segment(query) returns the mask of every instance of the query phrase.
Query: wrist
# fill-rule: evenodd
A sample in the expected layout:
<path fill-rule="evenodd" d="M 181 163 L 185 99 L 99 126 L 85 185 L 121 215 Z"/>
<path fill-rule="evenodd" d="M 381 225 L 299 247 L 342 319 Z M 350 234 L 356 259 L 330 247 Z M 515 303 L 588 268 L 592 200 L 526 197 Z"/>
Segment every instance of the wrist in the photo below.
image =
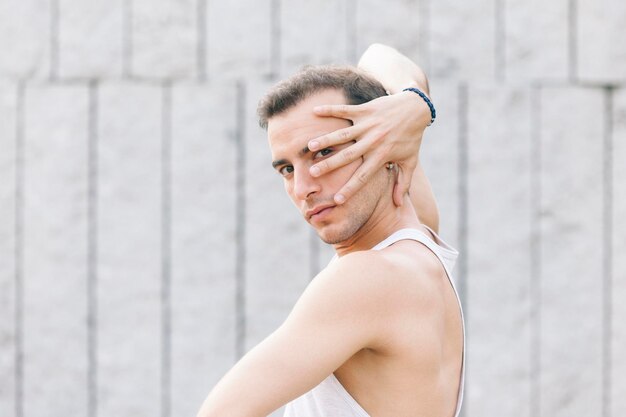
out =
<path fill-rule="evenodd" d="M 434 105 L 428 96 L 423 91 L 416 87 L 407 87 L 402 90 L 404 92 L 410 92 L 418 95 L 427 105 L 429 109 L 431 118 L 430 119 L 430 125 L 435 121 L 436 117 L 436 111 Z"/>

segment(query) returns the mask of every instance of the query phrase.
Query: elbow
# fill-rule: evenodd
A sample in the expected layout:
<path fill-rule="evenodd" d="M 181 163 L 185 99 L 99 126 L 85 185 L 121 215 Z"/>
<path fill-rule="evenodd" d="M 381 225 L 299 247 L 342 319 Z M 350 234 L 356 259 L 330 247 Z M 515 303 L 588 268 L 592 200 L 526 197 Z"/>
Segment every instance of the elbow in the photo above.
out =
<path fill-rule="evenodd" d="M 374 43 L 370 44 L 366 51 L 367 52 L 379 52 L 383 51 L 394 50 L 392 47 L 385 45 L 381 43 Z"/>

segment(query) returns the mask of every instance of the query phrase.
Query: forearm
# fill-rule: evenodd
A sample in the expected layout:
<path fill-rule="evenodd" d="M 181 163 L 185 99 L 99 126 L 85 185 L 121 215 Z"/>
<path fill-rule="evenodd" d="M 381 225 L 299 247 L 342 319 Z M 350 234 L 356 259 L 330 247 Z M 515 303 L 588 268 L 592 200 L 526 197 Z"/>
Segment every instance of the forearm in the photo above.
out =
<path fill-rule="evenodd" d="M 245 356 L 242 362 L 237 363 L 218 383 L 208 395 L 197 414 L 197 417 L 218 417 L 226 415 L 234 417 L 259 417 L 266 416 L 270 412 L 262 412 L 254 408 L 260 400 L 250 396 L 258 391 L 249 385 L 254 382 L 254 372 L 250 370 L 245 361 Z"/>
<path fill-rule="evenodd" d="M 428 81 L 426 76 L 419 66 L 393 48 L 379 44 L 372 44 L 364 53 L 359 61 L 358 66 L 373 76 L 382 83 L 386 90 L 391 94 L 401 93 L 404 88 L 415 86 L 429 95 Z M 437 232 L 439 227 L 439 212 L 430 183 L 421 166 L 418 154 L 418 164 L 413 174 L 409 191 L 409 196 L 421 222 Z M 410 96 L 410 100 L 422 100 L 412 92 L 404 92 L 405 95 Z"/>
<path fill-rule="evenodd" d="M 430 182 L 424 172 L 420 162 L 419 161 L 414 173 L 409 191 L 409 197 L 421 223 L 427 226 L 436 233 L 439 233 L 439 211 Z"/>
<path fill-rule="evenodd" d="M 275 343 L 278 333 L 278 329 L 243 356 L 220 380 L 205 399 L 196 417 L 265 417 L 293 397 L 297 396 L 297 392 L 292 392 L 293 387 L 284 384 L 288 377 L 280 373 L 285 369 L 282 360 L 288 363 L 288 359 L 284 359 L 288 354 L 281 351 L 274 351 L 281 348 L 281 343 Z"/>

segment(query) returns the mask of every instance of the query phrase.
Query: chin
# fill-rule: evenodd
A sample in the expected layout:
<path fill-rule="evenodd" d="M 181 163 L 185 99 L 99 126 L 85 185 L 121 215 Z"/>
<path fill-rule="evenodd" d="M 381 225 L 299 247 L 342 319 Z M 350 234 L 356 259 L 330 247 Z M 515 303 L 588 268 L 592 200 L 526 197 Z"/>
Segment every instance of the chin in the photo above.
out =
<path fill-rule="evenodd" d="M 351 205 L 341 206 L 343 210 L 336 210 L 330 218 L 325 222 L 318 224 L 315 228 L 319 237 L 326 243 L 332 245 L 344 242 L 351 238 L 367 223 L 375 209 L 376 203 L 373 199 L 368 201 L 362 199 L 360 200 L 355 198 L 351 201 Z"/>
<path fill-rule="evenodd" d="M 346 225 L 328 224 L 316 230 L 318 235 L 322 241 L 326 243 L 331 245 L 340 243 L 345 241 L 352 237 L 361 227 L 353 227 L 356 225 Z"/>
<path fill-rule="evenodd" d="M 337 236 L 330 234 L 323 234 L 318 232 L 318 235 L 323 242 L 330 245 L 337 244 L 341 242 L 346 239 L 342 239 Z"/>

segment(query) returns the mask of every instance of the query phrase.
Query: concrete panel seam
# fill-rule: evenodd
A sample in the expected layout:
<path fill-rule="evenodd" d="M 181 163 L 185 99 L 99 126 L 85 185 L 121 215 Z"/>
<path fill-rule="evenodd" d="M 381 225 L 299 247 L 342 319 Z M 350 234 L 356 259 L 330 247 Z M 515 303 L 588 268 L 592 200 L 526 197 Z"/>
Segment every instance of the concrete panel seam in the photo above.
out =
<path fill-rule="evenodd" d="M 469 315 L 470 309 L 467 303 L 467 293 L 468 251 L 468 196 L 468 157 L 469 108 L 468 85 L 464 82 L 458 85 L 458 130 L 458 144 L 459 148 L 458 171 L 459 218 L 458 222 L 459 250 L 460 255 L 458 263 L 459 272 L 457 286 L 464 313 L 466 323 L 469 322 Z M 467 403 L 461 410 L 459 417 L 467 417 L 468 413 Z M 466 393 L 471 389 L 470 384 L 466 384 Z M 470 334 L 466 343 L 469 345 Z"/>
<path fill-rule="evenodd" d="M 246 116 L 246 87 L 244 82 L 239 80 L 236 85 L 237 94 L 235 111 L 236 129 L 235 135 L 236 145 L 236 164 L 237 168 L 236 187 L 236 242 L 235 273 L 235 302 L 236 330 L 235 335 L 236 359 L 238 360 L 245 354 L 247 320 L 246 309 L 246 271 L 246 197 L 245 193 L 246 183 L 246 171 L 245 138 L 246 128 L 245 124 Z"/>
<path fill-rule="evenodd" d="M 494 44 L 495 50 L 495 60 L 494 58 L 495 68 L 494 72 L 497 80 L 503 82 L 506 77 L 506 18 L 504 0 L 495 0 L 495 14 L 494 12 L 495 20 L 495 40 Z"/>
<path fill-rule="evenodd" d="M 310 253 L 309 268 L 309 272 L 311 281 L 320 269 L 319 266 L 319 239 L 315 231 L 311 229 L 309 232 L 309 249 Z"/>
<path fill-rule="evenodd" d="M 602 417 L 611 417 L 611 403 L 612 381 L 611 377 L 612 361 L 612 297 L 613 275 L 612 265 L 613 257 L 613 243 L 612 239 L 613 221 L 613 139 L 612 135 L 613 127 L 613 88 L 607 87 L 604 92 L 604 115 L 605 119 L 604 128 L 603 171 L 603 205 L 603 298 L 602 302 L 603 308 L 603 367 L 602 390 L 603 394 L 602 403 Z"/>
<path fill-rule="evenodd" d="M 171 149 L 172 109 L 171 86 L 170 82 L 164 82 L 162 88 L 162 103 L 161 108 L 162 130 L 162 145 L 161 149 L 162 155 L 162 172 L 161 185 L 162 189 L 161 250 L 162 263 L 161 302 L 162 336 L 161 334 L 162 351 L 161 364 L 162 368 L 161 393 L 161 417 L 171 417 L 171 322 L 172 318 L 171 303 L 171 217 L 172 213 L 171 188 Z"/>
<path fill-rule="evenodd" d="M 458 191 L 459 195 L 459 251 L 461 255 L 459 261 L 459 295 L 464 304 L 467 300 L 467 286 L 465 281 L 467 277 L 468 235 L 468 220 L 467 216 L 468 202 L 468 147 L 469 109 L 468 84 L 463 82 L 459 86 L 458 92 L 459 96 L 458 136 L 459 154 L 458 166 L 459 174 L 459 187 Z M 464 306 L 467 319 L 469 308 Z"/>
<path fill-rule="evenodd" d="M 207 0 L 198 0 L 197 7 L 196 26 L 197 24 L 197 63 L 198 79 L 203 82 L 207 77 L 206 56 L 205 51 L 206 51 L 207 39 L 207 30 L 206 26 L 207 10 L 206 4 Z"/>
<path fill-rule="evenodd" d="M 90 417 L 97 417 L 98 391 L 97 387 L 98 379 L 97 349 L 98 343 L 97 315 L 98 309 L 97 286 L 97 274 L 98 232 L 97 222 L 98 216 L 98 96 L 98 81 L 92 81 L 89 85 L 88 155 L 88 209 L 87 240 L 88 244 L 87 257 L 87 333 L 88 339 L 87 343 L 88 351 L 88 411 Z"/>
<path fill-rule="evenodd" d="M 346 45 L 347 49 L 346 56 L 350 62 L 353 62 L 356 66 L 358 50 L 357 49 L 357 37 L 358 35 L 357 30 L 356 17 L 358 13 L 358 2 L 354 0 L 348 0 L 348 6 L 346 9 L 347 40 Z"/>
<path fill-rule="evenodd" d="M 531 174 L 531 225 L 536 225 L 531 232 L 531 316 L 531 370 L 530 411 L 532 416 L 541 416 L 541 295 L 541 231 L 540 227 L 541 209 L 541 177 L 541 157 L 541 110 L 542 106 L 541 95 L 541 87 L 537 84 L 532 87 L 530 104 L 532 133 L 531 143 L 532 149 L 531 155 L 534 155 Z"/>
<path fill-rule="evenodd" d="M 281 21 L 280 17 L 281 9 L 281 0 L 272 0 L 269 11 L 270 15 L 270 70 L 269 79 L 276 79 L 281 70 L 280 66 L 281 58 Z"/>
<path fill-rule="evenodd" d="M 578 7 L 577 0 L 570 0 L 568 10 L 568 43 L 569 65 L 569 80 L 574 83 L 578 77 L 577 61 L 578 57 L 578 43 L 577 34 L 578 28 L 577 11 Z"/>
<path fill-rule="evenodd" d="M 431 20 L 430 16 L 431 12 L 431 0 L 421 0 L 421 6 L 422 13 L 420 17 L 420 48 L 423 52 L 424 62 L 420 63 L 420 66 L 426 74 L 430 74 L 431 64 L 431 49 L 430 51 L 431 40 L 430 36 L 431 30 Z"/>
<path fill-rule="evenodd" d="M 24 240 L 24 192 L 24 154 L 25 84 L 21 80 L 18 85 L 16 108 L 17 112 L 16 131 L 16 144 L 15 207 L 15 335 L 16 339 L 15 344 L 15 417 L 23 417 L 24 403 L 24 291 L 23 275 L 24 267 L 24 256 L 23 252 Z"/>
<path fill-rule="evenodd" d="M 123 32 L 123 40 L 122 77 L 125 78 L 132 78 L 132 58 L 133 54 L 132 41 L 132 21 L 133 17 L 132 8 L 132 0 L 126 0 L 124 4 Z"/>
<path fill-rule="evenodd" d="M 54 80 L 58 79 L 59 55 L 59 29 L 60 11 L 59 0 L 51 0 L 50 5 L 51 8 L 50 21 L 50 75 L 49 73 L 50 80 Z"/>

